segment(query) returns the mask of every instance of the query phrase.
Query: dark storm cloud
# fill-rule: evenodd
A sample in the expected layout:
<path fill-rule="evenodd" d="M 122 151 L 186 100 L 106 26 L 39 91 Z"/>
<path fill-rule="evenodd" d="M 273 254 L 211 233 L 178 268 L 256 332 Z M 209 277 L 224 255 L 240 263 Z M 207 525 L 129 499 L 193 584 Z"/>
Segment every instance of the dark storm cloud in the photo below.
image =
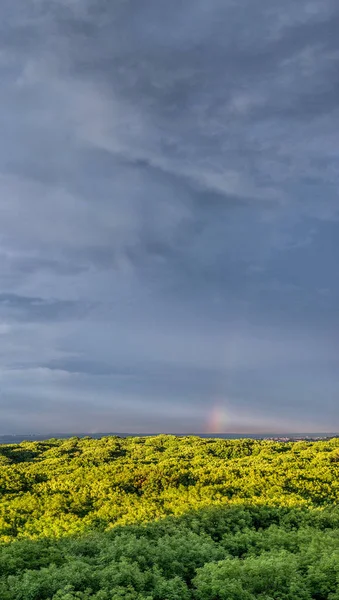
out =
<path fill-rule="evenodd" d="M 337 372 L 339 283 L 336 274 L 339 251 L 338 172 L 339 83 L 338 4 L 331 0 L 273 1 L 161 1 L 24 0 L 4 1 L 0 10 L 0 67 L 2 86 L 0 102 L 0 379 L 4 432 L 31 428 L 44 430 L 83 429 L 200 431 L 205 427 L 211 407 L 218 405 L 225 413 L 224 429 L 332 429 L 339 419 L 334 400 L 338 384 Z"/>

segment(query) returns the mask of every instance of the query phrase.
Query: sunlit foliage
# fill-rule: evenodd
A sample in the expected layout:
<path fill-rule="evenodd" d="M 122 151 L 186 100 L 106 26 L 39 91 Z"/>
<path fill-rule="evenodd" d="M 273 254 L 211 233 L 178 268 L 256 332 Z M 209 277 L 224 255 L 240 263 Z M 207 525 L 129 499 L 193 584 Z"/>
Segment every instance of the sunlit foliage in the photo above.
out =
<path fill-rule="evenodd" d="M 141 523 L 169 515 L 180 515 L 190 509 L 197 509 L 211 504 L 220 505 L 239 503 L 287 506 L 324 506 L 339 502 L 339 439 L 316 442 L 278 443 L 269 441 L 205 439 L 194 437 L 163 436 L 132 438 L 105 437 L 100 440 L 71 438 L 66 440 L 53 439 L 45 442 L 24 442 L 18 445 L 0 446 L 0 540 L 5 541 L 24 536 L 33 538 L 77 533 L 93 528 L 106 529 L 118 524 Z"/>

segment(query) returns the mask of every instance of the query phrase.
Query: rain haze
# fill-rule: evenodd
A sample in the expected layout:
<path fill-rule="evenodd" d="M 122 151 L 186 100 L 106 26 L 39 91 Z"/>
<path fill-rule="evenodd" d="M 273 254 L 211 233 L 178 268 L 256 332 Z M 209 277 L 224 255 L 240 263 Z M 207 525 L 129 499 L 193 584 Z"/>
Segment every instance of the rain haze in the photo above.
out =
<path fill-rule="evenodd" d="M 2 0 L 0 11 L 0 409 L 0 434 L 34 432 L 230 432 L 339 431 L 339 286 L 338 271 L 339 249 L 339 6 L 336 0 L 291 1 L 164 0 Z"/>

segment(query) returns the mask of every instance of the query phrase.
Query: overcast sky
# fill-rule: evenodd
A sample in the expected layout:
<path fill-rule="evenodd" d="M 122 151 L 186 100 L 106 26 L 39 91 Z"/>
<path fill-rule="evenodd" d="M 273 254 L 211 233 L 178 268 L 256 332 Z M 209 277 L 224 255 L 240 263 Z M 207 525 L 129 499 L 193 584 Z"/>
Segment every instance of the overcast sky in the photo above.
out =
<path fill-rule="evenodd" d="M 339 5 L 337 0 L 110 0 L 2 0 L 0 14 L 0 433 L 109 431 L 124 432 L 182 432 L 339 431 L 339 201 Z"/>

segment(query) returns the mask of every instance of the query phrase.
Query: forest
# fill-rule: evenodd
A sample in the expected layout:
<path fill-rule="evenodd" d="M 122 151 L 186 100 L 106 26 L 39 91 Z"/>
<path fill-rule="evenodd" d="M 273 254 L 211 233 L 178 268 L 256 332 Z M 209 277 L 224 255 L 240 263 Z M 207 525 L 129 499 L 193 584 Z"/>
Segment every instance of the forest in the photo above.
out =
<path fill-rule="evenodd" d="M 115 436 L 98 439 L 84 438 L 57 439 L 0 446 L 0 600 L 170 600 L 174 599 L 219 600 L 339 600 L 339 438 L 321 441 L 278 442 L 246 439 L 230 440 L 163 435 L 151 437 L 120 438 Z"/>

